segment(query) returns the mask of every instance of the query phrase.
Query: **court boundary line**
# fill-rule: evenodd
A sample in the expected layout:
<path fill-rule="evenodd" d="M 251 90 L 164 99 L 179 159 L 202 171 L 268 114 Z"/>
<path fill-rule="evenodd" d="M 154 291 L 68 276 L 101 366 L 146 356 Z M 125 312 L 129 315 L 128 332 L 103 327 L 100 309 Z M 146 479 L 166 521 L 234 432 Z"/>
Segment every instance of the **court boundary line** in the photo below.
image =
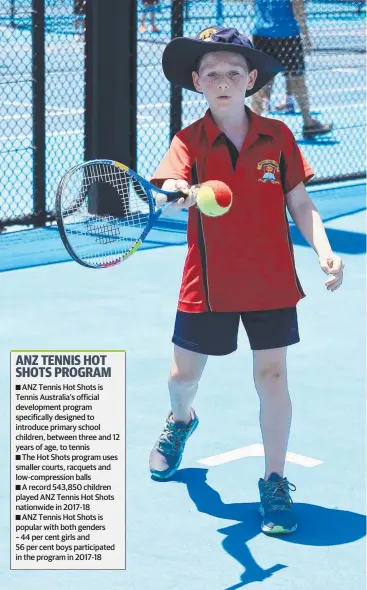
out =
<path fill-rule="evenodd" d="M 254 444 L 211 456 L 203 459 L 197 460 L 197 463 L 203 464 L 208 467 L 212 467 L 221 465 L 241 459 L 256 457 L 264 457 L 264 449 L 263 444 L 259 443 Z M 324 463 L 324 461 L 289 451 L 286 455 L 286 462 L 294 463 L 308 468 L 318 466 Z"/>

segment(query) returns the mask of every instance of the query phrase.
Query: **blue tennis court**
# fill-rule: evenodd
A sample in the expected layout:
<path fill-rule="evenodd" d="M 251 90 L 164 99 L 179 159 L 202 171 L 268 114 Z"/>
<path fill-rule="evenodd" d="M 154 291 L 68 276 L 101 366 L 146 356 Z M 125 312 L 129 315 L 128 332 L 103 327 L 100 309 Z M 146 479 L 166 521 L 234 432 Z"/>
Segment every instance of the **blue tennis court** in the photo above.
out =
<path fill-rule="evenodd" d="M 301 342 L 288 350 L 289 387 L 293 406 L 293 420 L 285 474 L 297 489 L 292 495 L 300 526 L 294 535 L 272 538 L 261 534 L 257 482 L 263 475 L 263 452 L 258 418 L 259 403 L 252 377 L 252 354 L 244 330 L 240 332 L 238 352 L 226 357 L 210 357 L 194 405 L 201 423 L 187 445 L 181 467 L 171 481 L 158 483 L 149 478 L 148 457 L 169 409 L 167 379 L 172 353 L 171 339 L 182 269 L 187 249 L 185 211 L 175 218 L 162 217 L 137 255 L 114 268 L 95 271 L 81 267 L 69 258 L 54 222 L 42 228 L 9 227 L 0 234 L 1 301 L 0 368 L 2 426 L 0 436 L 3 451 L 0 466 L 0 589 L 5 590 L 182 590 L 236 590 L 242 588 L 292 590 L 360 590 L 366 583 L 366 187 L 364 177 L 309 186 L 309 193 L 321 214 L 332 248 L 345 261 L 344 285 L 335 293 L 328 292 L 317 258 L 294 224 L 290 224 L 298 275 L 307 296 L 298 306 Z M 9 351 L 19 350 L 122 349 L 127 350 L 127 571 L 10 571 L 9 422 Z M 268 116 L 281 118 L 292 129 L 304 154 L 318 177 L 362 176 L 365 169 L 365 53 L 354 50 L 363 43 L 364 19 L 347 7 L 334 24 L 335 36 L 348 34 L 355 48 L 344 61 L 339 53 L 315 52 L 307 56 L 312 110 L 320 120 L 333 120 L 334 132 L 321 140 L 307 141 L 301 138 L 301 114 L 283 116 L 271 111 Z M 65 170 L 83 159 L 83 44 L 75 37 L 69 1 L 65 9 L 54 0 L 49 4 L 59 11 L 64 29 L 48 27 L 47 36 L 49 84 L 46 93 L 46 200 L 48 209 L 53 209 L 56 186 Z M 1 196 L 11 187 L 13 215 L 32 212 L 32 93 L 30 76 L 31 42 L 27 29 L 3 27 L 0 21 L 0 70 L 4 91 L 0 98 Z M 169 88 L 159 68 L 161 52 L 170 35 L 169 4 L 162 2 L 156 19 L 163 32 L 158 37 L 148 31 L 138 39 L 138 172 L 149 177 L 169 143 Z M 244 10 L 243 22 L 248 22 L 248 2 L 197 2 L 203 9 L 195 21 L 190 1 L 186 7 L 192 17 L 185 25 L 188 34 L 220 15 L 226 23 L 240 4 Z M 183 92 L 183 126 L 206 112 L 202 98 Z M 315 40 L 321 44 L 323 21 L 314 16 L 309 23 Z M 275 84 L 274 104 L 284 91 L 284 80 L 279 76 Z M 1 218 L 11 214 L 4 198 L 0 203 Z M 320 75 L 329 69 L 327 89 L 320 84 Z M 155 92 L 146 91 L 149 76 L 154 78 Z M 73 89 L 73 105 L 68 94 Z"/>
<path fill-rule="evenodd" d="M 8 351 L 12 349 L 127 349 L 127 570 L 123 572 L 9 572 L 9 532 L 7 518 L 3 519 L 1 531 L 1 589 L 10 590 L 68 587 L 72 590 L 107 588 L 191 589 L 231 590 L 245 586 L 287 589 L 332 586 L 336 589 L 360 590 L 365 576 L 365 240 L 365 211 L 361 211 L 326 220 L 327 233 L 336 252 L 341 254 L 346 264 L 344 284 L 337 293 L 327 293 L 315 255 L 292 228 L 298 272 L 307 296 L 299 306 L 301 343 L 289 350 L 289 377 L 294 415 L 289 450 L 292 454 L 286 468 L 287 477 L 297 486 L 294 499 L 299 519 L 299 531 L 283 539 L 267 538 L 259 532 L 257 481 L 263 471 L 258 420 L 258 402 L 251 375 L 251 351 L 242 332 L 238 352 L 225 358 L 210 359 L 194 406 L 202 422 L 188 444 L 182 464 L 173 481 L 158 483 L 149 479 L 148 455 L 169 408 L 166 381 L 172 349 L 170 341 L 176 305 L 177 293 L 186 248 L 183 234 L 172 230 L 159 235 L 157 242 L 113 270 L 90 271 L 72 262 L 31 267 L 9 271 L 2 274 L 2 296 L 1 375 L 3 392 L 9 391 Z M 1 513 L 9 512 L 9 453 L 5 450 L 1 464 Z M 3 395 L 1 406 L 3 421 L 1 437 L 4 450 L 8 448 L 9 421 L 8 395 Z M 235 460 L 232 452 L 245 447 L 244 457 Z M 34 246 L 25 237 L 22 247 L 25 253 Z M 341 188 L 346 197 L 356 186 Z M 358 190 L 363 198 L 366 187 L 360 183 Z M 61 248 L 60 239 L 54 235 L 53 242 Z"/>

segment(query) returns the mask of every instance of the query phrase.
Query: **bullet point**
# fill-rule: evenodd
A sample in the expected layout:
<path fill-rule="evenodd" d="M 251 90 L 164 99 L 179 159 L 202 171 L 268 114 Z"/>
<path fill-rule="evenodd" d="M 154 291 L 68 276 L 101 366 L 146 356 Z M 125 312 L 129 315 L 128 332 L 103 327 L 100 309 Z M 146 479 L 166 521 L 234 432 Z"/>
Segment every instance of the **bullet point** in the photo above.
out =
<path fill-rule="evenodd" d="M 21 455 L 17 455 L 15 456 L 16 460 L 21 460 Z"/>
<path fill-rule="evenodd" d="M 20 515 L 16 515 L 15 518 L 15 520 L 20 520 L 21 518 L 21 516 Z"/>
<path fill-rule="evenodd" d="M 18 390 L 22 389 L 21 388 L 21 385 L 16 385 L 15 389 Z"/>
<path fill-rule="evenodd" d="M 16 485 L 15 488 L 17 490 L 21 490 L 21 485 Z"/>

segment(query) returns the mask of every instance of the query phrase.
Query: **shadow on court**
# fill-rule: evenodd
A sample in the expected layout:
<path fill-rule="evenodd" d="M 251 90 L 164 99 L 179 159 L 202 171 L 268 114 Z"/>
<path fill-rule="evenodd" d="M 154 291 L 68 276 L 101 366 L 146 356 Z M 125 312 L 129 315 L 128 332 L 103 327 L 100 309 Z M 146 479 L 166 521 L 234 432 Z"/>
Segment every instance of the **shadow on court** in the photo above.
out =
<path fill-rule="evenodd" d="M 300 145 L 306 145 L 311 146 L 309 145 L 326 146 L 332 146 L 339 145 L 341 142 L 337 140 L 330 138 L 326 138 L 326 136 L 319 136 L 311 139 L 297 139 L 297 144 Z M 297 136 L 297 133 L 294 134 Z"/>
<path fill-rule="evenodd" d="M 168 482 L 185 483 L 189 495 L 198 511 L 220 519 L 240 521 L 238 523 L 218 530 L 225 537 L 221 544 L 226 552 L 239 562 L 244 569 L 239 582 L 224 590 L 235 590 L 253 582 L 265 580 L 278 571 L 288 566 L 283 564 L 277 564 L 265 570 L 257 564 L 246 544 L 250 540 L 259 534 L 260 517 L 258 513 L 258 503 L 239 503 L 225 504 L 221 499 L 220 494 L 207 483 L 206 478 L 208 470 L 200 468 L 186 468 L 178 471 Z M 366 517 L 362 514 L 336 509 L 331 509 L 311 504 L 294 503 L 300 528 L 293 535 L 276 537 L 285 541 L 301 545 L 316 546 L 327 546 L 340 545 L 353 542 L 365 536 L 366 532 Z"/>
<path fill-rule="evenodd" d="M 302 113 L 298 110 L 294 112 L 284 113 L 280 113 L 283 115 L 281 116 L 292 117 L 302 117 Z M 310 111 L 310 113 L 312 117 L 316 117 L 322 115 L 321 111 Z M 271 109 L 269 113 L 276 116 L 280 114 L 274 109 Z"/>
<path fill-rule="evenodd" d="M 354 232 L 332 228 L 325 228 L 329 240 L 334 251 L 339 253 L 354 254 L 362 254 L 366 253 L 366 234 L 362 233 Z M 290 231 L 293 244 L 306 247 L 310 247 L 298 229 L 295 225 L 290 225 Z"/>
<path fill-rule="evenodd" d="M 0 237 L 0 272 L 63 262 L 70 262 L 71 258 L 65 249 L 60 238 L 57 228 L 53 226 L 16 232 L 3 232 Z M 335 190 L 329 189 L 333 198 L 324 198 L 325 190 L 315 191 L 311 195 L 321 215 L 324 222 L 364 211 L 366 207 L 365 184 Z M 186 245 L 187 211 L 182 211 L 176 218 L 161 217 L 142 246 L 142 250 Z M 366 234 L 327 227 L 326 232 L 335 252 L 349 254 L 364 254 L 366 250 Z M 290 230 L 292 241 L 295 246 L 310 247 L 294 224 L 290 223 Z"/>

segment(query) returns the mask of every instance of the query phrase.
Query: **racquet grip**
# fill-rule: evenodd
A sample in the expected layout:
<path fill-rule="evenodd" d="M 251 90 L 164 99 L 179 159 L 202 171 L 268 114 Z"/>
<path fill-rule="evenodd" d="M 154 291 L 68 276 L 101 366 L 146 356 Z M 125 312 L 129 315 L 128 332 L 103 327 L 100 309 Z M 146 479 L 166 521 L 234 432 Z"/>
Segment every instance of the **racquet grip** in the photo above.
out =
<path fill-rule="evenodd" d="M 182 198 L 186 199 L 188 195 L 180 191 L 174 191 L 176 192 L 169 193 L 165 196 L 167 196 L 167 202 L 173 202 L 178 200 L 181 198 Z"/>

